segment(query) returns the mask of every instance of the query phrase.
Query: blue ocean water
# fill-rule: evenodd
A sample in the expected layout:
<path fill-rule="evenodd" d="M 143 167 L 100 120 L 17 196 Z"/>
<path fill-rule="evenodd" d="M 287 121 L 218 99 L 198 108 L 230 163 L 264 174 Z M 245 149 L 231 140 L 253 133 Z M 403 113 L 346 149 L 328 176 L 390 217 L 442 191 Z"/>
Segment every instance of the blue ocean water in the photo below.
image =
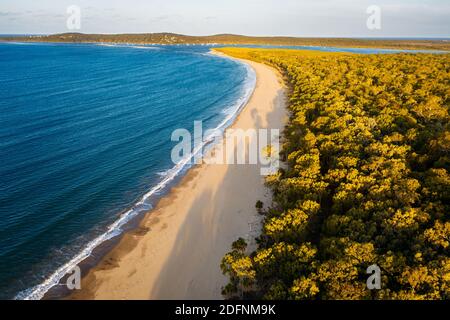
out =
<path fill-rule="evenodd" d="M 187 167 L 175 166 L 170 159 L 170 152 L 175 143 L 170 140 L 172 131 L 178 128 L 192 129 L 195 120 L 203 120 L 205 128 L 227 127 L 252 92 L 255 81 L 253 72 L 240 63 L 208 54 L 209 47 L 197 46 L 157 46 L 21 43 L 0 43 L 0 298 L 40 298 L 70 267 L 89 255 L 95 247 L 118 234 L 128 220 L 139 213 L 147 211 Z M 355 52 L 365 54 L 403 52 L 396 50 L 278 46 L 283 48 Z"/>
<path fill-rule="evenodd" d="M 148 209 L 174 176 L 182 171 L 182 167 L 175 167 L 170 158 L 171 149 L 177 143 L 171 141 L 172 130 L 179 128 L 193 129 L 194 120 L 203 120 L 204 129 L 226 125 L 252 91 L 255 79 L 248 67 L 229 59 L 209 55 L 206 47 L 168 47 L 47 44 L 18 44 L 0 44 L 0 298 L 27 297 L 39 298 L 60 276 L 69 261 L 86 257 L 95 246 L 118 233 L 121 227 L 131 216 Z"/>

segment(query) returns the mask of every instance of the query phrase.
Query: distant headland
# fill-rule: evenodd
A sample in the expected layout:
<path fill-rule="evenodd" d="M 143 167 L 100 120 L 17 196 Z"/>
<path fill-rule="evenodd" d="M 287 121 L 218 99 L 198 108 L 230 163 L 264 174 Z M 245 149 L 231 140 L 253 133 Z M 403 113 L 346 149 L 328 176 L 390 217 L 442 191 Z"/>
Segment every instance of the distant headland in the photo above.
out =
<path fill-rule="evenodd" d="M 152 33 L 130 34 L 94 34 L 72 33 L 61 33 L 63 34 L 45 35 L 7 36 L 0 36 L 0 41 L 57 42 L 80 43 L 122 43 L 145 44 L 163 44 L 167 45 L 180 44 L 203 44 L 270 45 L 314 46 L 315 46 L 375 48 L 400 49 L 435 50 L 446 50 L 450 51 L 450 40 L 442 39 L 401 39 L 387 38 L 383 39 L 357 38 L 319 38 L 297 37 L 259 37 L 228 34 L 222 34 L 207 36 L 191 36 L 172 33 Z"/>

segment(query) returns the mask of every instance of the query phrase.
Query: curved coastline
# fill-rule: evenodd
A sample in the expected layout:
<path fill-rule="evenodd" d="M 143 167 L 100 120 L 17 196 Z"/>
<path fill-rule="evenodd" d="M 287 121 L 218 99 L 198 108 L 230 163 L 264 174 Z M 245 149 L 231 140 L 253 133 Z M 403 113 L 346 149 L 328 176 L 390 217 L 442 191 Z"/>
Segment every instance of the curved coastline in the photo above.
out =
<path fill-rule="evenodd" d="M 221 299 L 221 286 L 225 284 L 225 279 L 220 270 L 220 259 L 229 248 L 232 241 L 241 236 L 251 240 L 258 234 L 260 218 L 253 207 L 257 200 L 271 201 L 270 192 L 265 188 L 259 165 L 214 165 L 200 164 L 190 169 L 179 184 L 174 187 L 169 194 L 160 199 L 156 207 L 145 215 L 138 228 L 125 233 L 119 243 L 82 279 L 82 289 L 71 294 L 68 299 Z M 283 129 L 287 117 L 284 88 L 280 75 L 276 70 L 268 66 L 250 61 L 236 59 L 254 69 L 256 73 L 256 87 L 249 100 L 241 107 L 230 128 L 268 128 Z"/>
<path fill-rule="evenodd" d="M 193 166 L 190 161 L 200 152 L 206 152 L 209 148 L 213 141 L 213 137 L 206 137 L 204 143 L 196 149 L 187 157 L 164 174 L 164 178 L 145 194 L 141 198 L 133 207 L 121 214 L 119 218 L 109 226 L 105 232 L 88 243 L 83 250 L 55 271 L 43 282 L 35 286 L 20 292 L 16 295 L 14 299 L 19 300 L 39 300 L 45 298 L 46 294 L 59 284 L 75 266 L 83 264 L 85 260 L 89 259 L 96 250 L 110 241 L 114 240 L 130 231 L 126 228 L 130 223 L 141 216 L 146 216 L 154 207 L 150 204 L 150 200 L 157 201 L 165 197 L 167 192 L 170 192 L 170 188 L 178 179 L 182 179 L 189 171 Z M 243 89 L 243 93 L 231 108 L 229 108 L 224 118 L 217 127 L 212 130 L 223 132 L 233 123 L 250 99 L 256 86 L 256 76 L 253 69 L 247 64 L 237 61 L 247 68 L 247 76 Z M 101 263 L 102 257 L 95 262 Z M 222 56 L 220 57 L 238 61 L 230 58 Z M 130 232 L 135 231 L 135 228 L 131 228 Z M 94 262 L 94 268 L 98 264 Z"/>

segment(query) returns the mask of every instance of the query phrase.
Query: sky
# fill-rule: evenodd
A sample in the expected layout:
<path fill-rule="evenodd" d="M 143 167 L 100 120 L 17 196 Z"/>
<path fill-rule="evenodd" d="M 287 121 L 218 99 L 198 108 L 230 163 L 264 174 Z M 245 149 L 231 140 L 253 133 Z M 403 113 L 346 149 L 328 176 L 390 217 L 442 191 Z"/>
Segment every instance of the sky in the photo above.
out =
<path fill-rule="evenodd" d="M 96 33 L 140 33 L 169 32 L 192 35 L 206 35 L 228 33 L 258 36 L 353 37 L 450 37 L 450 0 L 268 0 L 38 0 L 0 0 L 0 34 L 47 34 L 69 32 Z M 366 11 L 372 4 L 380 7 L 380 29 L 368 29 L 367 24 L 370 15 Z M 80 29 L 73 30 L 67 27 L 67 21 L 70 15 L 67 10 L 72 4 L 80 8 Z"/>

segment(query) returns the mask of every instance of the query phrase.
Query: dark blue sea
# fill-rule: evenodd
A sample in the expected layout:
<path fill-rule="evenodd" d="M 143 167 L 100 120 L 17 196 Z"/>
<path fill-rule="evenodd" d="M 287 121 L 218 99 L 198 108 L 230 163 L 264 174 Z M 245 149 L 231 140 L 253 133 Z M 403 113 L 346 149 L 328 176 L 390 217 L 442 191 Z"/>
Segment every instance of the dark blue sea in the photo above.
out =
<path fill-rule="evenodd" d="M 172 131 L 178 128 L 193 129 L 194 120 L 202 120 L 204 129 L 227 126 L 252 91 L 255 80 L 254 73 L 241 63 L 208 54 L 209 48 L 199 46 L 169 47 L 91 45 L 2 43 L 0 50 L 0 298 L 40 298 L 71 266 L 89 255 L 94 247 L 119 234 L 125 223 L 137 214 L 151 208 L 155 201 L 186 168 L 172 163 L 170 155 L 175 142 L 171 142 Z"/>

